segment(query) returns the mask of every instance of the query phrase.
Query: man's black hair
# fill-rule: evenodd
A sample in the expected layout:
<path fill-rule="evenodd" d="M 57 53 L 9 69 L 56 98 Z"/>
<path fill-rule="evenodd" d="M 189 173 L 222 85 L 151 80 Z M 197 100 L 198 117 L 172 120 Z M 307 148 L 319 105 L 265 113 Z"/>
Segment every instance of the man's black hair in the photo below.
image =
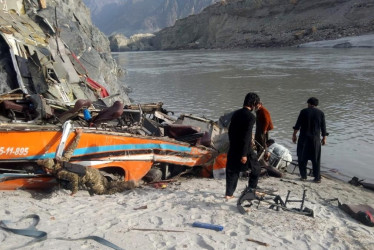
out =
<path fill-rule="evenodd" d="M 309 104 L 314 106 L 318 106 L 319 102 L 319 100 L 317 98 L 313 97 L 312 97 L 308 99 L 307 102 Z"/>
<path fill-rule="evenodd" d="M 274 139 L 270 139 L 266 141 L 267 146 L 268 145 L 270 145 L 276 142 L 275 141 Z"/>
<path fill-rule="evenodd" d="M 259 96 L 256 93 L 250 92 L 246 95 L 243 105 L 244 106 L 253 107 L 257 105 L 260 101 L 260 100 Z"/>

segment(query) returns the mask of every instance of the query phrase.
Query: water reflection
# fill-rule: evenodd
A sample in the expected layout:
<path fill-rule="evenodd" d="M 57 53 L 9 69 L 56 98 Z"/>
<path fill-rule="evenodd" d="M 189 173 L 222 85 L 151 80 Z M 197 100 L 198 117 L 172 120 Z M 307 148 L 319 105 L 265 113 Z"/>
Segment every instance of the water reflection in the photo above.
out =
<path fill-rule="evenodd" d="M 241 107 L 245 94 L 250 91 L 256 91 L 271 113 L 275 127 L 271 134 L 276 140 L 290 148 L 295 154 L 296 146 L 291 142 L 292 128 L 300 110 L 306 106 L 306 100 L 312 95 L 320 99 L 320 108 L 325 112 L 329 136 L 327 145 L 323 147 L 322 158 L 322 166 L 339 170 L 350 176 L 357 175 L 362 178 L 374 180 L 374 171 L 372 167 L 374 160 L 374 133 L 371 128 L 374 120 L 373 102 L 374 96 L 374 70 L 372 66 L 374 55 L 370 49 L 279 49 L 243 51 L 185 51 L 118 53 L 114 55 L 120 65 L 126 69 L 128 73 L 124 82 L 134 90 L 129 96 L 136 102 L 153 102 L 162 101 L 168 110 L 177 111 L 176 115 L 183 113 L 192 113 L 216 120 L 224 113 Z"/>

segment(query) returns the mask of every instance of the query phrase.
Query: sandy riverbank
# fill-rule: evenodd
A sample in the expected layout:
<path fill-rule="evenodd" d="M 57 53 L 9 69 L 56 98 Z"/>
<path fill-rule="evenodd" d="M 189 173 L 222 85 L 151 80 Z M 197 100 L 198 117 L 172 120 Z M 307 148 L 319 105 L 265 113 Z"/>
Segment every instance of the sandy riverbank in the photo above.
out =
<path fill-rule="evenodd" d="M 317 184 L 310 181 L 300 182 L 297 175 L 288 174 L 282 179 L 269 177 L 260 180 L 259 187 L 278 189 L 278 193 L 284 200 L 288 190 L 291 190 L 291 198 L 300 199 L 304 188 L 307 189 L 305 206 L 314 210 L 315 218 L 284 211 L 270 210 L 264 202 L 258 207 L 252 206 L 248 214 L 243 215 L 238 212 L 235 199 L 228 201 L 224 199 L 225 180 L 190 178 L 184 178 L 169 184 L 165 189 L 158 189 L 148 185 L 126 192 L 109 196 L 91 196 L 85 191 L 80 191 L 72 198 L 66 190 L 55 190 L 48 194 L 23 191 L 0 191 L 1 206 L 0 211 L 0 219 L 15 221 L 21 217 L 30 214 L 38 214 L 41 220 L 36 229 L 49 233 L 46 240 L 32 244 L 26 249 L 108 249 L 93 240 L 69 241 L 56 240 L 57 237 L 76 238 L 92 235 L 99 236 L 125 249 L 288 249 L 374 249 L 374 228 L 366 226 L 350 217 L 337 207 L 337 202 L 328 203 L 327 199 L 338 198 L 342 203 L 353 204 L 374 204 L 374 192 L 339 181 L 323 178 L 322 183 Z M 20 236 L 0 230 L 0 241 L 1 249 L 8 249 L 19 246 L 29 241 L 28 237 Z M 192 227 L 192 223 L 197 221 L 220 225 L 225 228 L 219 232 L 207 229 Z M 240 182 L 235 195 L 239 196 L 247 181 L 244 177 Z M 25 227 L 31 222 L 25 221 L 14 225 L 20 228 Z M 247 240 L 248 238 L 267 243 L 268 247 Z M 140 231 L 135 229 L 153 229 L 150 231 Z M 292 204 L 288 207 L 299 207 L 299 204 Z"/>

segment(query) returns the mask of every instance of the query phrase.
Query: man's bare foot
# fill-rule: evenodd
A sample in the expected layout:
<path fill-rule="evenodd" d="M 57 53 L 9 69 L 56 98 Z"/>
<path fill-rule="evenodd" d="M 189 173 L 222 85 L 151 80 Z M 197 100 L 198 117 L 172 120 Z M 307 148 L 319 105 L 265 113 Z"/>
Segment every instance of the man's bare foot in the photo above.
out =
<path fill-rule="evenodd" d="M 230 200 L 231 199 L 235 197 L 233 196 L 227 196 L 226 194 L 225 198 L 226 200 Z"/>

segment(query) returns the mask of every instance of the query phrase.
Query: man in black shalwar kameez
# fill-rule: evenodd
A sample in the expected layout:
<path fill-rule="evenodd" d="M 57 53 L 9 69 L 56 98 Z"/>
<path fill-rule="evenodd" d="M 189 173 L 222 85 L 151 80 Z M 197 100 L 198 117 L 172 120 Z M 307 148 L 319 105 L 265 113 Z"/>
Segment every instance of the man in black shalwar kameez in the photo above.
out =
<path fill-rule="evenodd" d="M 258 161 L 256 153 L 252 150 L 252 132 L 256 119 L 252 111 L 260 101 L 258 95 L 254 93 L 248 93 L 245 98 L 243 108 L 235 111 L 231 119 L 228 135 L 229 135 L 230 147 L 228 152 L 226 168 L 226 194 L 225 198 L 228 199 L 233 198 L 233 194 L 237 186 L 239 175 L 242 170 L 247 166 L 251 169 L 248 186 L 256 189 L 261 169 L 261 166 Z"/>
<path fill-rule="evenodd" d="M 299 169 L 302 181 L 307 179 L 307 164 L 308 160 L 311 160 L 313 169 L 314 181 L 318 183 L 321 181 L 320 169 L 321 151 L 321 144 L 324 145 L 326 144 L 326 137 L 327 135 L 326 130 L 325 117 L 323 112 L 317 108 L 318 102 L 319 102 L 317 98 L 312 97 L 307 100 L 308 108 L 301 110 L 296 123 L 294 127 L 293 126 L 294 131 L 292 140 L 295 144 L 297 140 L 297 152 Z M 300 129 L 300 134 L 298 141 L 296 134 Z M 322 134 L 322 141 L 320 138 Z"/>

